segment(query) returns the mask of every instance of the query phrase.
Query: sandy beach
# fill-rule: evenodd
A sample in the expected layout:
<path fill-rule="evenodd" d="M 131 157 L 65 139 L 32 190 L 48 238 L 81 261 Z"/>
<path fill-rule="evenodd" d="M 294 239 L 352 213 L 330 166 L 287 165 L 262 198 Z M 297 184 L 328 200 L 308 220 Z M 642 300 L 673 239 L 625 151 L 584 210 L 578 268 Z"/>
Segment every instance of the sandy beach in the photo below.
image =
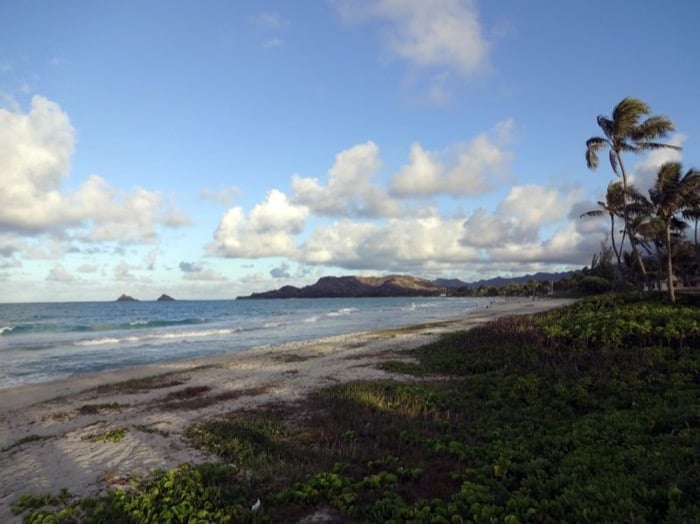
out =
<path fill-rule="evenodd" d="M 383 360 L 400 359 L 402 353 L 436 340 L 442 333 L 467 329 L 504 315 L 533 313 L 567 305 L 573 301 L 562 299 L 500 299 L 486 308 L 479 308 L 460 318 L 414 328 L 360 333 L 254 349 L 230 355 L 142 367 L 78 377 L 67 380 L 0 390 L 0 505 L 0 522 L 20 522 L 19 518 L 11 515 L 10 505 L 21 494 L 55 493 L 64 487 L 72 494 L 82 496 L 97 494 L 108 488 L 123 485 L 130 476 L 146 474 L 153 469 L 169 469 L 185 462 L 199 462 L 216 459 L 188 446 L 182 434 L 190 424 L 238 410 L 261 409 L 272 403 L 298 401 L 314 389 L 335 383 L 363 379 L 385 378 L 390 375 L 375 366 Z M 124 432 L 124 438 L 116 442 L 99 440 L 99 436 L 115 430 Z"/>

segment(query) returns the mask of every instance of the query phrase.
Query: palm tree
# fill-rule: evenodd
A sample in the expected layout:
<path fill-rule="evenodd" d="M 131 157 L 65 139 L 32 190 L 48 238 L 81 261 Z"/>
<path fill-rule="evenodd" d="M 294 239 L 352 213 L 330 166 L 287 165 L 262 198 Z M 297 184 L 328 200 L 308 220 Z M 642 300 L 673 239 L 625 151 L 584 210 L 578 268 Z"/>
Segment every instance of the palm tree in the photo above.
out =
<path fill-rule="evenodd" d="M 622 236 L 619 250 L 615 239 L 615 217 L 623 217 L 624 202 L 622 185 L 619 181 L 615 181 L 608 184 L 605 202 L 597 201 L 599 209 L 591 210 L 581 214 L 580 218 L 586 217 L 601 216 L 606 212 L 610 218 L 610 235 L 612 247 L 617 260 L 618 269 L 622 267 L 621 259 L 623 246 L 624 244 L 626 231 L 622 230 Z"/>
<path fill-rule="evenodd" d="M 696 259 L 700 261 L 700 251 L 698 241 L 698 227 L 700 220 L 700 192 L 697 192 L 690 200 L 688 207 L 683 212 L 683 217 L 687 220 L 692 220 L 694 223 L 694 243 L 693 241 L 695 255 Z"/>
<path fill-rule="evenodd" d="M 595 169 L 598 165 L 598 152 L 608 147 L 610 164 L 616 176 L 621 177 L 623 192 L 623 216 L 625 227 L 625 231 L 630 241 L 634 257 L 646 281 L 646 272 L 643 262 L 636 245 L 636 240 L 630 230 L 628 207 L 628 178 L 622 156 L 622 152 L 641 152 L 666 147 L 676 149 L 681 149 L 677 146 L 656 142 L 657 139 L 666 137 L 668 133 L 672 132 L 675 128 L 672 122 L 664 116 L 652 116 L 642 121 L 641 118 L 651 113 L 648 105 L 642 101 L 634 98 L 626 97 L 613 108 L 612 119 L 602 115 L 597 117 L 597 122 L 603 131 L 604 137 L 591 137 L 586 142 L 586 160 L 588 168 Z"/>
<path fill-rule="evenodd" d="M 688 226 L 679 219 L 678 215 L 691 208 L 696 202 L 700 188 L 700 171 L 690 169 L 683 175 L 680 162 L 669 162 L 662 165 L 658 173 L 657 178 L 653 186 L 649 191 L 649 202 L 654 213 L 654 217 L 662 227 L 666 253 L 666 264 L 668 295 L 671 302 L 675 302 L 675 295 L 673 279 L 672 252 L 672 230 Z"/>

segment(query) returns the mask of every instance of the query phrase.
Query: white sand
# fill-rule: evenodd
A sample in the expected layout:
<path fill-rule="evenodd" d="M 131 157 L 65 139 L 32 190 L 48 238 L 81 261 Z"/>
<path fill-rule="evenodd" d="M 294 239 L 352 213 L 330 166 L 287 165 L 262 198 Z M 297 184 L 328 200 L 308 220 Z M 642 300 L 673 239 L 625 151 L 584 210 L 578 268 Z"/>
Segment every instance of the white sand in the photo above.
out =
<path fill-rule="evenodd" d="M 170 469 L 184 462 L 198 462 L 215 459 L 190 447 L 181 435 L 190 424 L 237 410 L 256 409 L 273 402 L 295 402 L 321 386 L 359 379 L 385 378 L 390 375 L 374 366 L 383 360 L 402 358 L 400 353 L 436 340 L 441 333 L 462 330 L 504 315 L 527 313 L 560 307 L 573 301 L 560 299 L 529 300 L 525 299 L 499 299 L 489 307 L 478 309 L 438 327 L 361 333 L 255 349 L 228 355 L 77 377 L 67 380 L 0 390 L 0 450 L 28 436 L 39 436 L 43 439 L 24 443 L 0 453 L 0 522 L 20 522 L 19 518 L 11 515 L 10 506 L 21 494 L 57 493 L 62 487 L 79 496 L 97 494 L 112 486 L 118 486 L 131 476 L 147 473 L 153 469 Z M 163 400 L 169 395 L 195 387 L 206 388 L 200 398 L 224 395 L 228 398 L 197 409 L 166 406 Z M 156 375 L 170 386 L 128 392 L 121 388 L 105 391 L 103 386 Z M 90 438 L 118 428 L 126 428 L 125 437 L 118 442 L 93 442 Z M 120 407 L 101 409 L 95 413 L 85 413 L 87 406 L 114 403 Z"/>

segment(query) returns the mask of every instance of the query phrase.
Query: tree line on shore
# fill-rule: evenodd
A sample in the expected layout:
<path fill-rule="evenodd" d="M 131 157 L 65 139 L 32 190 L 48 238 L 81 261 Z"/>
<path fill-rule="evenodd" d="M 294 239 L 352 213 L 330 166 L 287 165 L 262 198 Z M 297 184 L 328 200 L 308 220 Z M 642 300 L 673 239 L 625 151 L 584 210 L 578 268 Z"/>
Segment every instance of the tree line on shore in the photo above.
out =
<path fill-rule="evenodd" d="M 676 129 L 674 123 L 666 116 L 650 115 L 650 107 L 639 99 L 626 97 L 614 107 L 611 116 L 597 116 L 597 122 L 604 134 L 587 139 L 585 157 L 588 168 L 595 170 L 599 165 L 599 153 L 606 150 L 615 179 L 610 182 L 603 200 L 597 201 L 597 208 L 581 214 L 581 218 L 607 216 L 610 221 L 610 230 L 598 253 L 594 254 L 590 265 L 559 280 L 545 281 L 531 280 L 525 283 L 511 283 L 500 287 L 485 285 L 477 287 L 465 287 L 455 290 L 450 294 L 466 296 L 528 296 L 558 294 L 594 293 L 637 290 L 643 291 L 664 290 L 670 302 L 676 302 L 676 287 L 695 288 L 700 284 L 700 248 L 698 242 L 698 223 L 700 219 L 700 170 L 693 168 L 685 170 L 680 162 L 666 162 L 659 167 L 655 180 L 645 195 L 631 180 L 625 164 L 623 154 L 645 152 L 660 149 L 680 150 L 680 146 L 661 141 Z M 692 239 L 687 235 L 692 226 Z"/>
<path fill-rule="evenodd" d="M 676 129 L 673 122 L 665 116 L 651 115 L 650 107 L 642 100 L 626 97 L 614 107 L 611 117 L 598 116 L 597 122 L 604 136 L 593 136 L 586 141 L 586 163 L 591 170 L 599 166 L 599 152 L 607 150 L 611 167 L 616 178 L 608 186 L 604 201 L 598 201 L 598 208 L 584 213 L 581 217 L 608 215 L 610 219 L 609 247 L 604 245 L 593 261 L 597 264 L 601 278 L 609 278 L 618 287 L 634 286 L 640 289 L 666 289 L 670 301 L 675 302 L 675 288 L 679 283 L 685 287 L 697 285 L 699 278 L 698 220 L 700 220 L 700 171 L 693 168 L 684 170 L 680 162 L 667 162 L 660 166 L 652 185 L 645 194 L 632 183 L 624 162 L 623 153 L 637 153 L 660 149 L 681 150 L 679 146 L 661 141 Z M 694 228 L 694 240 L 690 241 L 686 234 L 692 223 Z M 617 229 L 620 220 L 623 228 Z"/>

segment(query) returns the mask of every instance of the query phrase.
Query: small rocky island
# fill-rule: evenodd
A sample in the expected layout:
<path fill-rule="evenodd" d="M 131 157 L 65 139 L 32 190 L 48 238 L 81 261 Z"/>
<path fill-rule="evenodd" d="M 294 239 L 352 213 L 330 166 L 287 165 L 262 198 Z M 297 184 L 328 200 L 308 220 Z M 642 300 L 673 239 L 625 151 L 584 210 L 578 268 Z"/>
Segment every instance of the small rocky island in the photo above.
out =
<path fill-rule="evenodd" d="M 138 301 L 138 300 L 131 296 L 124 294 L 123 294 L 115 300 L 118 302 L 123 302 L 134 301 Z"/>
<path fill-rule="evenodd" d="M 175 299 L 170 296 L 166 294 L 163 294 L 156 300 L 160 302 L 169 301 L 175 301 Z"/>
<path fill-rule="evenodd" d="M 348 298 L 373 297 L 439 296 L 445 294 L 445 287 L 427 280 L 404 275 L 390 275 L 385 277 L 359 277 L 353 276 L 331 277 L 323 277 L 314 284 L 300 288 L 292 286 L 285 286 L 277 290 L 258 293 L 254 293 L 248 296 L 238 297 L 240 299 L 300 298 Z"/>

